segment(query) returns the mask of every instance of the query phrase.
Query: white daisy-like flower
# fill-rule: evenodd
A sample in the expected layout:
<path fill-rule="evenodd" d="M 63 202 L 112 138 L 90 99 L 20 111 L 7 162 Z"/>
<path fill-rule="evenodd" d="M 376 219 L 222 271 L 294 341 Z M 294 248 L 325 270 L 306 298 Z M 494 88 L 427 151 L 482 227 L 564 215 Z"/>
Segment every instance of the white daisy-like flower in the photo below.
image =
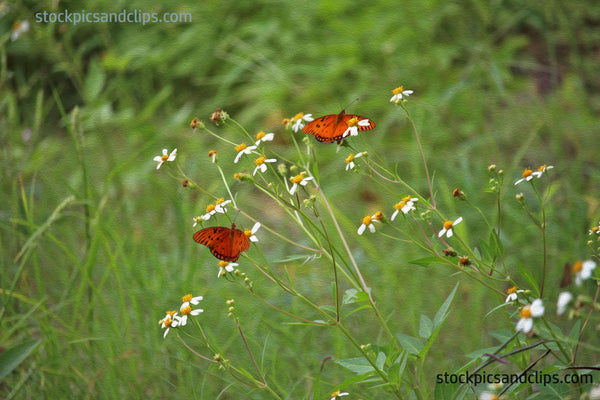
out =
<path fill-rule="evenodd" d="M 165 329 L 165 332 L 163 336 L 165 339 L 171 328 L 172 327 L 176 327 L 179 319 L 179 316 L 177 315 L 177 311 L 167 311 L 166 314 L 165 318 L 164 318 L 159 321 L 159 325 L 160 325 L 162 329 Z"/>
<path fill-rule="evenodd" d="M 354 169 L 355 166 L 354 159 L 358 158 L 364 155 L 366 155 L 366 152 L 360 152 L 356 154 L 350 154 L 345 160 L 346 165 L 345 170 L 348 171 Z"/>
<path fill-rule="evenodd" d="M 234 163 L 238 163 L 238 162 L 242 155 L 247 154 L 251 154 L 253 150 L 254 150 L 258 147 L 254 145 L 252 146 L 248 146 L 244 143 L 241 143 L 241 144 L 235 147 L 235 149 L 237 152 L 237 154 L 235 158 Z"/>
<path fill-rule="evenodd" d="M 531 331 L 533 327 L 533 318 L 542 316 L 545 310 L 541 299 L 535 299 L 531 304 L 523 307 L 520 312 L 520 319 L 517 323 L 515 328 L 517 332 L 527 333 Z"/>
<path fill-rule="evenodd" d="M 358 235 L 362 235 L 367 228 L 368 228 L 371 233 L 375 233 L 376 229 L 374 225 L 373 226 L 373 222 L 380 222 L 383 218 L 383 214 L 379 211 L 372 215 L 368 215 L 362 218 L 361 223 L 357 231 Z"/>
<path fill-rule="evenodd" d="M 244 232 L 247 237 L 248 235 L 249 240 L 252 242 L 258 242 L 259 240 L 255 235 L 255 234 L 258 230 L 260 228 L 261 224 L 260 222 L 256 222 L 251 230 L 246 229 Z"/>
<path fill-rule="evenodd" d="M 259 170 L 262 173 L 266 172 L 268 168 L 266 163 L 272 163 L 277 162 L 277 159 L 267 159 L 264 155 L 254 160 L 254 162 L 256 165 L 256 167 L 253 173 L 253 177 Z"/>
<path fill-rule="evenodd" d="M 593 226 L 593 227 L 589 229 L 588 234 L 591 235 L 593 234 L 600 235 L 600 222 L 595 226 Z"/>
<path fill-rule="evenodd" d="M 518 293 L 522 293 L 526 291 L 524 290 L 517 290 L 517 288 L 518 287 L 514 286 L 508 289 L 507 290 L 507 294 L 508 294 L 505 300 L 505 303 L 510 302 L 516 301 L 518 297 Z"/>
<path fill-rule="evenodd" d="M 393 206 L 395 210 L 390 219 L 392 222 L 401 210 L 404 214 L 408 214 L 411 211 L 417 209 L 414 207 L 414 203 L 419 200 L 417 199 L 419 198 L 413 198 L 409 195 L 404 197 L 403 197 L 399 203 L 397 203 Z"/>
<path fill-rule="evenodd" d="M 349 395 L 349 393 L 347 392 L 343 392 L 339 390 L 338 391 L 331 393 L 331 395 L 330 400 L 338 399 L 339 398 L 343 396 Z"/>
<path fill-rule="evenodd" d="M 561 292 L 558 297 L 557 304 L 557 315 L 562 315 L 566 309 L 566 307 L 571 300 L 572 300 L 573 296 L 570 292 L 566 291 L 565 292 Z"/>
<path fill-rule="evenodd" d="M 313 180 L 314 178 L 310 176 L 305 178 L 306 172 L 301 172 L 301 173 L 291 178 L 290 179 L 293 184 L 289 191 L 291 195 L 293 195 L 299 186 L 306 186 L 310 180 Z"/>
<path fill-rule="evenodd" d="M 275 134 L 273 133 L 265 133 L 264 131 L 260 131 L 256 136 L 257 140 L 255 143 L 256 146 L 260 145 L 263 142 L 269 141 L 273 141 Z"/>
<path fill-rule="evenodd" d="M 490 392 L 485 391 L 480 394 L 478 399 L 481 400 L 497 400 L 499 399 L 498 395 L 491 392 Z"/>
<path fill-rule="evenodd" d="M 305 126 L 305 122 L 309 122 L 314 120 L 314 118 L 312 118 L 312 114 L 308 114 L 304 115 L 303 113 L 299 113 L 293 117 L 291 121 L 293 125 L 292 124 L 292 129 L 294 132 L 298 132 L 300 130 Z"/>
<path fill-rule="evenodd" d="M 234 262 L 222 261 L 221 260 L 218 264 L 219 266 L 218 277 L 225 276 L 227 272 L 232 273 L 235 269 L 239 264 Z"/>
<path fill-rule="evenodd" d="M 358 127 L 361 126 L 370 126 L 371 122 L 369 119 L 365 119 L 359 120 L 356 116 L 352 118 L 347 122 L 348 127 L 342 136 L 344 138 L 348 136 L 358 136 Z"/>
<path fill-rule="evenodd" d="M 575 262 L 573 266 L 573 272 L 575 275 L 575 282 L 577 286 L 581 286 L 584 280 L 590 279 L 592 272 L 596 267 L 596 263 L 594 261 L 590 260 L 583 261 L 579 260 L 579 261 Z"/>
<path fill-rule="evenodd" d="M 215 211 L 218 213 L 222 213 L 222 214 L 226 213 L 227 209 L 226 210 L 226 205 L 232 202 L 232 200 L 224 200 L 224 198 L 220 198 L 215 201 Z"/>
<path fill-rule="evenodd" d="M 461 216 L 453 222 L 449 220 L 446 220 L 443 225 L 443 229 L 438 233 L 438 237 L 442 237 L 445 233 L 448 239 L 449 238 L 453 236 L 453 227 L 458 224 L 463 220 Z"/>
<path fill-rule="evenodd" d="M 399 87 L 392 90 L 393 96 L 390 100 L 390 102 L 398 103 L 399 102 L 405 97 L 407 97 L 413 93 L 413 91 L 411 90 L 405 90 L 402 85 Z"/>
<path fill-rule="evenodd" d="M 215 150 L 210 150 L 208 153 L 209 158 L 211 158 L 212 162 L 212 163 L 216 163 L 217 155 L 217 151 Z"/>
<path fill-rule="evenodd" d="M 214 215 L 217 213 L 225 214 L 227 210 L 226 205 L 232 202 L 231 200 L 224 200 L 224 198 L 220 198 L 215 201 L 215 203 L 212 203 L 206 206 L 206 213 L 200 217 L 204 220 L 208 220 Z"/>
<path fill-rule="evenodd" d="M 30 27 L 29 20 L 24 20 L 26 21 L 18 21 L 13 24 L 12 29 L 11 37 L 11 41 L 15 41 L 23 34 L 29 31 Z"/>
<path fill-rule="evenodd" d="M 161 156 L 155 156 L 153 160 L 158 163 L 156 169 L 159 169 L 162 165 L 163 163 L 168 162 L 166 161 L 171 162 L 175 160 L 176 158 L 177 153 L 177 149 L 175 149 L 169 154 L 167 149 L 163 149 L 162 151 L 163 155 Z"/>
<path fill-rule="evenodd" d="M 182 304 L 180 308 L 181 317 L 177 325 L 186 326 L 187 322 L 188 315 L 194 316 L 198 315 L 205 310 L 199 308 L 195 309 L 192 309 L 191 305 L 198 305 L 201 300 L 203 300 L 203 296 L 199 296 L 193 297 L 190 293 L 182 298 Z"/>
<path fill-rule="evenodd" d="M 544 164 L 544 165 L 540 166 L 537 171 L 532 171 L 531 169 L 527 168 L 524 170 L 522 174 L 522 178 L 516 181 L 515 185 L 524 181 L 529 181 L 533 179 L 533 177 L 535 177 L 539 178 L 550 169 L 555 168 L 552 166 L 548 166 Z"/>
<path fill-rule="evenodd" d="M 197 227 L 195 226 L 203 220 L 203 217 L 201 216 L 195 216 L 197 217 L 193 217 L 193 227 Z"/>

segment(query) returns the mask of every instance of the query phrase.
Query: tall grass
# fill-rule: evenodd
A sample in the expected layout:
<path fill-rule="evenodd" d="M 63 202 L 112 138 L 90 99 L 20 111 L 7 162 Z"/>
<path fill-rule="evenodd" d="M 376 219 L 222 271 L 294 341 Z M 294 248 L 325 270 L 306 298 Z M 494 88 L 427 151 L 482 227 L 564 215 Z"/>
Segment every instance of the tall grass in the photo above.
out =
<path fill-rule="evenodd" d="M 504 262 L 517 277 L 520 264 L 539 282 L 542 278 L 539 232 L 525 218 L 518 203 L 510 189 L 525 167 L 553 164 L 550 201 L 546 206 L 547 284 L 557 290 L 565 263 L 589 257 L 587 230 L 599 219 L 598 194 L 598 39 L 594 27 L 600 11 L 596 2 L 527 4 L 476 2 L 380 2 L 367 6 L 315 1 L 306 4 L 224 1 L 188 6 L 131 2 L 126 8 L 193 13 L 192 24 L 81 24 L 36 24 L 32 13 L 53 10 L 50 1 L 39 5 L 11 4 L 0 21 L 0 72 L 1 192 L 0 347 L 14 362 L 0 382 L 0 398 L 127 398 L 271 398 L 268 393 L 241 385 L 217 368 L 192 356 L 173 336 L 164 339 L 157 321 L 187 293 L 203 294 L 201 322 L 207 334 L 249 371 L 253 369 L 224 301 L 233 298 L 251 349 L 272 390 L 283 398 L 309 398 L 317 392 L 323 397 L 352 374 L 328 358 L 351 359 L 360 354 L 332 330 L 290 324 L 290 319 L 264 308 L 242 288 L 217 278 L 214 257 L 192 241 L 191 217 L 202 213 L 209 199 L 180 185 L 161 170 L 158 174 L 151 159 L 165 147 L 179 149 L 178 164 L 210 193 L 220 191 L 219 175 L 207 166 L 206 152 L 218 143 L 212 136 L 189 130 L 189 122 L 195 115 L 205 120 L 220 106 L 251 131 L 277 132 L 272 148 L 285 159 L 296 155 L 290 133 L 284 130 L 280 120 L 301 111 L 318 115 L 336 113 L 357 98 L 346 111 L 372 117 L 378 128 L 360 135 L 369 151 L 390 163 L 400 177 L 422 194 L 429 190 L 410 124 L 386 101 L 399 83 L 416 91 L 409 106 L 432 177 L 435 202 L 449 213 L 473 221 L 461 234 L 469 243 L 478 243 L 486 227 L 450 195 L 459 186 L 473 204 L 491 214 L 496 210 L 496 198 L 485 191 L 491 162 L 503 169 L 507 196 L 503 203 Z M 382 315 L 398 332 L 417 337 L 423 314 L 432 317 L 459 282 L 449 315 L 423 367 L 425 391 L 433 394 L 436 374 L 468 364 L 470 353 L 502 343 L 489 333 L 508 323 L 487 313 L 505 300 L 445 266 L 409 264 L 424 253 L 385 236 L 361 237 L 354 234 L 364 214 L 379 209 L 390 212 L 388 196 L 363 176 L 343 174 L 344 163 L 334 146 L 314 145 L 328 200 L 377 299 Z M 321 304 L 332 304 L 331 270 L 292 259 L 302 253 L 277 241 L 274 235 L 261 236 L 261 251 L 287 273 L 301 292 L 309 292 Z M 294 315 L 308 313 L 306 305 L 270 286 L 268 277 L 251 277 L 264 296 Z M 357 312 L 350 330 L 365 343 L 385 336 L 365 313 Z M 579 353 L 581 363 L 597 363 L 598 338 L 586 332 Z M 365 382 L 346 389 L 352 398 L 384 398 L 388 393 Z M 250 215 L 261 209 L 264 199 L 235 185 Z M 265 213 L 263 222 L 285 235 L 281 208 Z M 28 19 L 32 28 L 11 42 L 10 29 L 15 21 Z M 122 11 L 97 0 L 77 6 L 88 11 Z M 225 137 L 230 132 L 220 126 L 216 131 Z M 22 360 L 8 352 L 19 348 Z M 587 329 L 595 329 L 596 314 Z M 573 392 L 590 388 L 572 386 Z"/>

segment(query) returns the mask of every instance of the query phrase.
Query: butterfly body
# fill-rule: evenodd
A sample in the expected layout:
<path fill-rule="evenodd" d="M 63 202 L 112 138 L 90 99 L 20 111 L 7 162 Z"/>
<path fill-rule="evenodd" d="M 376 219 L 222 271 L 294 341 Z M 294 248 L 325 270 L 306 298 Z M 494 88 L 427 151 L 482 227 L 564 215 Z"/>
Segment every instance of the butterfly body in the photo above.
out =
<path fill-rule="evenodd" d="M 330 143 L 338 141 L 338 143 L 344 138 L 350 135 L 349 127 L 354 126 L 358 132 L 359 131 L 371 130 L 375 127 L 375 123 L 367 118 L 352 114 L 345 114 L 345 110 L 343 110 L 338 114 L 332 114 L 323 116 L 312 121 L 303 128 L 303 132 L 314 136 L 318 141 Z M 355 125 L 349 125 L 352 119 L 356 118 Z"/>
<path fill-rule="evenodd" d="M 241 230 L 235 228 L 235 224 L 232 224 L 231 228 L 223 227 L 211 227 L 205 228 L 195 233 L 193 237 L 195 241 L 208 247 L 213 255 L 220 260 L 229 261 L 236 261 L 239 257 L 240 253 L 249 249 L 250 243 L 248 236 Z"/>

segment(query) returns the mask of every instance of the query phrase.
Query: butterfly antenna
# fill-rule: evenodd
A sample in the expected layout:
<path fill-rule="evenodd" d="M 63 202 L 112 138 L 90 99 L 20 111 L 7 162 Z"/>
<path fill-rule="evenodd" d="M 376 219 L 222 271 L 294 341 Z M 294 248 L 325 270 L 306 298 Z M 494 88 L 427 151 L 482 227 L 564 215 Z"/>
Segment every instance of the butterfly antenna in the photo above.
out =
<path fill-rule="evenodd" d="M 355 102 L 359 100 L 360 97 L 358 97 L 356 98 L 348 104 L 347 103 L 346 107 L 342 108 L 345 110 L 351 106 L 349 105 L 351 105 Z"/>

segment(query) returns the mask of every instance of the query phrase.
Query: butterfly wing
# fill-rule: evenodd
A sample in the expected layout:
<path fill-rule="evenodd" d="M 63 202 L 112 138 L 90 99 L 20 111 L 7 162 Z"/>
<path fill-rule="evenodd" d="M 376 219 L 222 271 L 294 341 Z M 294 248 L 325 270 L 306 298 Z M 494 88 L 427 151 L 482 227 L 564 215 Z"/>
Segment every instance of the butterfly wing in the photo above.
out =
<path fill-rule="evenodd" d="M 248 238 L 243 231 L 236 229 L 233 223 L 231 228 L 223 227 L 213 227 L 205 228 L 195 233 L 193 237 L 195 241 L 208 247 L 213 255 L 220 260 L 229 261 L 237 261 L 241 252 L 248 250 L 250 243 Z"/>
<path fill-rule="evenodd" d="M 345 114 L 345 110 L 343 110 L 338 114 L 326 115 L 312 121 L 303 128 L 303 132 L 313 135 L 318 141 L 330 143 L 342 140 L 348 128 L 348 122 L 353 118 L 357 118 L 359 122 L 364 120 L 368 120 L 368 125 L 355 125 L 359 131 L 369 130 L 375 128 L 375 123 L 367 118 L 361 116 L 350 114 Z"/>

